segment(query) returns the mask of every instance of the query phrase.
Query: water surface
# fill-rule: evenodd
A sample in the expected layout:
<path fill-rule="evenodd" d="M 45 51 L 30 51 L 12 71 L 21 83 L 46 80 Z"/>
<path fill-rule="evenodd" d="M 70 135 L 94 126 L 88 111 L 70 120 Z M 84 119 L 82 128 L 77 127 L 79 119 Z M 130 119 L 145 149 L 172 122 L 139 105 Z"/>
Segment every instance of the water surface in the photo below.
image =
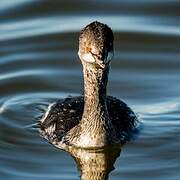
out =
<path fill-rule="evenodd" d="M 180 2 L 176 0 L 149 0 L 93 1 L 86 2 L 79 0 L 75 1 L 41 0 L 1 0 L 0 9 L 0 132 L 0 179 L 5 180 L 16 179 L 20 180 L 29 179 L 34 180 L 79 179 L 79 174 L 73 159 L 68 153 L 56 149 L 39 136 L 37 129 L 33 127 L 48 105 L 59 98 L 63 98 L 69 95 L 80 95 L 83 91 L 82 67 L 77 55 L 79 31 L 87 24 L 95 20 L 106 23 L 113 28 L 115 38 L 115 56 L 112 62 L 109 81 L 108 93 L 125 101 L 138 115 L 143 124 L 140 133 L 136 139 L 125 146 L 115 164 L 115 169 L 110 175 L 109 180 L 117 180 L 121 179 L 130 180 L 153 180 L 157 179 L 178 180 L 180 175 L 180 101 Z"/>

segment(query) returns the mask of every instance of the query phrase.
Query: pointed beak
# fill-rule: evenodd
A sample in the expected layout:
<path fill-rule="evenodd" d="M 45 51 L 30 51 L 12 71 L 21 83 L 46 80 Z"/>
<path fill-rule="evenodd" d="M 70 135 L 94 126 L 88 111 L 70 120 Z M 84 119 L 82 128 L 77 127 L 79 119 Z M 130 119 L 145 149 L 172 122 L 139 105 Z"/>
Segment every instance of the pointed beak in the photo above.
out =
<path fill-rule="evenodd" d="M 94 54 L 95 53 L 90 52 L 95 61 L 95 63 L 101 67 L 102 68 L 106 67 L 105 66 L 105 63 L 104 65 L 103 60 L 99 60 L 99 59 L 98 55 Z"/>
<path fill-rule="evenodd" d="M 113 57 L 113 51 L 111 51 L 107 53 L 106 54 L 103 60 L 99 60 L 99 57 L 95 54 L 91 52 L 90 52 L 93 57 L 95 61 L 95 63 L 96 63 L 102 68 L 103 68 L 108 65 L 109 65 L 110 62 Z"/>

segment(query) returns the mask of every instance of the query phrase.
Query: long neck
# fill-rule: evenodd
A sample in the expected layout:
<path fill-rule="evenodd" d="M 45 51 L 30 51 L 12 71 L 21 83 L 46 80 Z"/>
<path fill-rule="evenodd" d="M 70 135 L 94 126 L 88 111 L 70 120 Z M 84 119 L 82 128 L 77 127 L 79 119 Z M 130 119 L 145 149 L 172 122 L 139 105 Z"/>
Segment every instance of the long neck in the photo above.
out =
<path fill-rule="evenodd" d="M 93 118 L 101 117 L 102 115 L 107 116 L 108 116 L 106 102 L 106 89 L 108 78 L 109 67 L 108 66 L 103 69 L 92 67 L 94 65 L 85 63 L 83 64 L 84 82 L 84 99 L 85 103 L 84 106 L 84 110 L 83 117 L 87 117 L 86 116 Z"/>

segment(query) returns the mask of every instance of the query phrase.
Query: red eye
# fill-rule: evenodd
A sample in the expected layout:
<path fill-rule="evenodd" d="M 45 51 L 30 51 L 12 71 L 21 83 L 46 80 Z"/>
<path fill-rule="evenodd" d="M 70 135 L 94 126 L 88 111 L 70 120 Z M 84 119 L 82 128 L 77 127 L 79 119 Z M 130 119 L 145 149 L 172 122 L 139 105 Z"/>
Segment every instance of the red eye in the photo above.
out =
<path fill-rule="evenodd" d="M 92 48 L 88 47 L 85 48 L 85 52 L 88 52 L 86 53 L 91 52 Z"/>

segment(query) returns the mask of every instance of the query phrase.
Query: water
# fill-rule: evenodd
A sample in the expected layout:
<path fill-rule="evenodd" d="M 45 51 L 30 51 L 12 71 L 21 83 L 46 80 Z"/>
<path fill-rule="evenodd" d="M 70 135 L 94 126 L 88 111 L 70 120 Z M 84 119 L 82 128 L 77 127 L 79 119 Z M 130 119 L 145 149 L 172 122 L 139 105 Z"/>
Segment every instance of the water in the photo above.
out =
<path fill-rule="evenodd" d="M 176 0 L 149 0 L 96 1 L 86 2 L 82 1 L 18 0 L 1 0 L 0 7 L 0 130 L 0 180 L 22 179 L 33 180 L 79 179 L 79 174 L 74 160 L 67 152 L 58 150 L 42 139 L 34 125 L 43 113 L 42 108 L 46 109 L 49 103 L 68 95 L 77 95 L 82 93 L 82 68 L 77 55 L 78 43 L 78 37 L 80 29 L 90 22 L 96 20 L 102 21 L 112 27 L 115 37 L 115 55 L 112 65 L 109 81 L 109 94 L 122 99 L 136 112 L 143 125 L 138 137 L 133 141 L 122 148 L 122 152 L 115 164 L 115 170 L 110 173 L 109 180 L 116 180 L 122 179 L 129 180 L 153 180 L 159 179 L 176 180 L 180 179 L 180 129 L 180 48 L 180 2 Z"/>

